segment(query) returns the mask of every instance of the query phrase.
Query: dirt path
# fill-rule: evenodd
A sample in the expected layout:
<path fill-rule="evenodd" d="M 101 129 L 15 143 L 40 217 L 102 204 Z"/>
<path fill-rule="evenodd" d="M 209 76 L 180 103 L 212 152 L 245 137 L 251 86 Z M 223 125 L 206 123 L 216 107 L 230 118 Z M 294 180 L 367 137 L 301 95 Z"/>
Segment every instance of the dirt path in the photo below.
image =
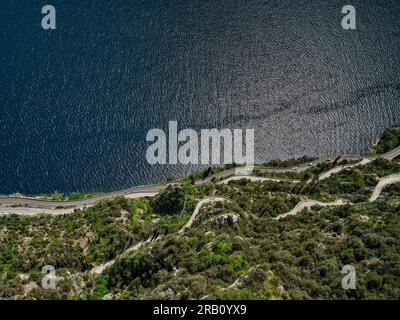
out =
<path fill-rule="evenodd" d="M 374 190 L 369 200 L 371 202 L 372 202 L 378 199 L 383 190 L 385 186 L 396 183 L 400 182 L 400 174 L 394 174 L 392 175 L 391 175 L 381 178 L 378 184 L 376 185 Z"/>
<path fill-rule="evenodd" d="M 322 207 L 333 206 L 339 206 L 344 205 L 348 202 L 342 199 L 337 199 L 336 201 L 327 203 L 311 199 L 309 200 L 301 200 L 291 211 L 277 216 L 273 220 L 279 220 L 287 217 L 288 216 L 294 216 L 301 212 L 305 208 L 309 208 L 317 205 Z M 215 202 L 227 202 L 234 203 L 233 201 L 223 197 L 208 197 L 199 201 L 187 223 L 177 232 L 182 234 L 186 228 L 190 228 L 196 219 L 203 205 Z M 376 186 L 369 201 L 372 202 L 376 200 L 380 195 L 385 186 L 400 182 L 400 174 L 395 174 L 382 178 Z M 123 256 L 130 252 L 135 251 L 155 240 L 151 238 L 147 239 L 147 240 L 140 242 L 124 251 L 120 256 Z M 100 275 L 107 267 L 111 266 L 115 263 L 115 259 L 113 260 L 97 266 L 91 270 L 91 273 L 95 275 Z M 251 178 L 250 181 L 266 181 L 264 179 L 271 180 L 267 178 L 249 176 L 247 177 L 235 177 L 229 181 L 242 179 L 245 178 Z M 227 183 L 227 179 L 220 183 Z M 159 236 L 156 241 L 162 238 Z"/>
<path fill-rule="evenodd" d="M 302 211 L 303 209 L 318 205 L 321 206 L 338 206 L 343 205 L 347 203 L 344 199 L 338 199 L 334 202 L 326 203 L 314 200 L 305 200 L 301 201 L 290 211 L 286 213 L 279 215 L 273 219 L 278 220 L 290 216 L 295 215 Z M 394 174 L 381 178 L 379 182 L 375 187 L 369 201 L 373 202 L 378 199 L 384 188 L 388 185 L 396 183 L 400 183 L 400 174 Z"/>
<path fill-rule="evenodd" d="M 186 228 L 190 228 L 193 223 L 196 219 L 202 206 L 205 204 L 213 202 L 224 201 L 232 202 L 232 201 L 222 197 L 208 197 L 199 201 L 196 206 L 191 216 L 188 221 L 177 233 L 182 233 Z M 157 241 L 161 239 L 161 236 L 156 239 L 150 238 L 144 241 L 140 242 L 129 248 L 119 255 L 118 257 L 122 257 L 131 252 L 139 250 L 142 247 L 154 241 Z M 97 266 L 91 269 L 90 273 L 94 275 L 98 275 L 102 274 L 105 269 L 113 265 L 117 258 Z"/>
<path fill-rule="evenodd" d="M 208 203 L 223 201 L 227 202 L 234 203 L 234 202 L 230 200 L 223 197 L 208 197 L 199 201 L 196 206 L 191 216 L 188 221 L 177 233 L 183 233 L 186 228 L 190 228 L 193 223 L 196 219 L 202 206 Z M 154 239 L 151 237 L 144 241 L 140 242 L 129 248 L 119 255 L 118 257 L 122 257 L 131 252 L 139 250 L 143 246 L 153 242 L 161 239 L 161 236 Z M 97 266 L 91 269 L 90 273 L 94 275 L 98 275 L 102 274 L 105 269 L 113 265 L 117 258 Z"/>
<path fill-rule="evenodd" d="M 122 257 L 131 252 L 139 250 L 142 247 L 154 241 L 157 241 L 161 239 L 161 237 L 154 239 L 151 237 L 144 241 L 142 241 L 132 246 L 119 255 L 118 256 L 118 257 Z M 95 275 L 99 275 L 108 267 L 112 266 L 115 262 L 117 258 L 116 258 L 112 260 L 95 267 L 91 269 L 90 273 Z"/>
<path fill-rule="evenodd" d="M 215 197 L 208 197 L 203 199 L 198 202 L 191 216 L 187 222 L 178 232 L 181 233 L 187 228 L 190 228 L 196 219 L 202 206 L 208 203 L 217 202 L 227 202 L 234 203 L 233 201 L 223 197 L 219 197 L 213 196 Z"/>
<path fill-rule="evenodd" d="M 322 207 L 329 206 L 340 206 L 346 204 L 346 201 L 342 199 L 337 199 L 336 201 L 327 203 L 318 201 L 316 200 L 305 200 L 301 201 L 290 211 L 286 213 L 278 215 L 278 216 L 273 219 L 275 220 L 279 220 L 284 218 L 288 216 L 292 216 L 296 215 L 300 212 L 305 208 L 307 208 L 315 206 L 324 206 Z"/>

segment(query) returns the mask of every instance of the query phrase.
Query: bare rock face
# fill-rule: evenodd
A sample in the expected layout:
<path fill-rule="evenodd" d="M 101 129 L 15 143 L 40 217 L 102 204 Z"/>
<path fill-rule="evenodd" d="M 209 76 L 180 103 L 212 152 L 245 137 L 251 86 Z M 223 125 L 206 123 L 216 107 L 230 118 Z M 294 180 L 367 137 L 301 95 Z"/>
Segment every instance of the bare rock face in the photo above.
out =
<path fill-rule="evenodd" d="M 21 281 L 25 281 L 29 280 L 30 276 L 29 274 L 19 274 L 18 276 Z"/>
<path fill-rule="evenodd" d="M 114 296 L 112 293 L 107 293 L 109 294 L 104 295 L 102 299 L 103 300 L 113 300 Z"/>
<path fill-rule="evenodd" d="M 233 226 L 238 221 L 239 217 L 239 216 L 233 213 L 231 213 L 227 214 L 221 215 L 215 218 L 216 223 L 218 228 L 222 228 L 224 226 Z"/>
<path fill-rule="evenodd" d="M 29 283 L 23 286 L 23 295 L 26 296 L 33 290 L 39 288 L 39 287 L 36 283 L 32 281 L 32 282 Z"/>
<path fill-rule="evenodd" d="M 175 299 L 175 295 L 174 291 L 170 288 L 168 288 L 165 292 L 164 290 L 165 297 L 166 299 L 171 300 Z"/>

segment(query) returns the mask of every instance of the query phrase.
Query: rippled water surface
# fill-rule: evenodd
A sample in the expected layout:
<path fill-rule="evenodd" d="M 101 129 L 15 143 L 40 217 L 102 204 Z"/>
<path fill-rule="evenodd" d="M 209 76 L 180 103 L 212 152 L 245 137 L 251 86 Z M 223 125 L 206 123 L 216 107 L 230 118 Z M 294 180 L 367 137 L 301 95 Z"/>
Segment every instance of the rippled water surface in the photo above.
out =
<path fill-rule="evenodd" d="M 0 193 L 22 192 L 26 193 L 112 190 L 183 174 L 194 169 L 180 166 L 151 167 L 146 161 L 146 132 L 152 128 L 166 128 L 169 120 L 177 120 L 181 128 L 256 128 L 256 157 L 259 162 L 275 157 L 314 155 L 357 154 L 367 148 L 384 128 L 400 121 L 400 4 L 399 0 L 379 1 L 351 1 L 357 10 L 357 31 L 344 31 L 341 27 L 343 1 L 225 0 L 176 0 L 50 1 L 57 9 L 57 31 L 45 31 L 40 28 L 42 0 L 1 0 L 0 5 L 0 131 Z"/>

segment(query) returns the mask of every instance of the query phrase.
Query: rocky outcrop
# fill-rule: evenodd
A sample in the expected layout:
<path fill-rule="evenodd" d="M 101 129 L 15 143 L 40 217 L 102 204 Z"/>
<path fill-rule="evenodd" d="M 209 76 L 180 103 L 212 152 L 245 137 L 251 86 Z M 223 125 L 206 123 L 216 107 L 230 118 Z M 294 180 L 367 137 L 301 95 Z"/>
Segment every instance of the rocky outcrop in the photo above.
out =
<path fill-rule="evenodd" d="M 239 216 L 233 213 L 228 213 L 230 214 L 224 214 L 219 216 L 215 218 L 216 223 L 218 228 L 221 228 L 225 226 L 233 226 L 238 221 L 239 217 Z"/>

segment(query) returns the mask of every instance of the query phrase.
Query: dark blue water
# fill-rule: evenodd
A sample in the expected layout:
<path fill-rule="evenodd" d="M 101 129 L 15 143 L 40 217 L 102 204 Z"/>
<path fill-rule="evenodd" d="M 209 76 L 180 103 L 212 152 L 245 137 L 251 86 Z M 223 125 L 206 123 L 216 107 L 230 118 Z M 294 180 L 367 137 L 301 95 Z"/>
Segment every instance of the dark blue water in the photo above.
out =
<path fill-rule="evenodd" d="M 369 146 L 384 128 L 400 121 L 400 4 L 399 0 L 379 1 L 350 1 L 357 8 L 357 31 L 344 31 L 341 27 L 343 1 L 225 0 L 155 0 L 71 1 L 1 0 L 0 8 L 0 193 L 111 190 L 183 174 L 194 169 L 180 166 L 151 167 L 145 160 L 147 130 L 157 127 L 166 128 L 169 120 L 177 120 L 181 128 L 256 128 L 256 161 L 264 161 L 274 157 L 313 155 L 357 154 Z M 57 30 L 45 31 L 41 29 L 41 6 L 52 3 L 57 9 Z"/>

